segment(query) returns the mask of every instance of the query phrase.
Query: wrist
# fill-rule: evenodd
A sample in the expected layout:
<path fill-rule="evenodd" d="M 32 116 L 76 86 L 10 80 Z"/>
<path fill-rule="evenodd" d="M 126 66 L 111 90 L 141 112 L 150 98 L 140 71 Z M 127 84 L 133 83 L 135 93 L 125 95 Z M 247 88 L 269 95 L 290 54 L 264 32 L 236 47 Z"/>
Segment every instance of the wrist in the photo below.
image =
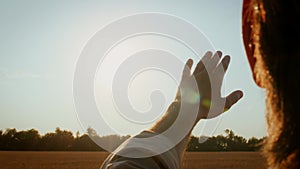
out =
<path fill-rule="evenodd" d="M 167 110 L 167 111 L 150 129 L 152 131 L 156 133 L 162 133 L 171 127 L 174 122 L 176 119 L 180 110 L 180 102 L 179 102 L 175 100 L 175 101 L 171 103 Z"/>

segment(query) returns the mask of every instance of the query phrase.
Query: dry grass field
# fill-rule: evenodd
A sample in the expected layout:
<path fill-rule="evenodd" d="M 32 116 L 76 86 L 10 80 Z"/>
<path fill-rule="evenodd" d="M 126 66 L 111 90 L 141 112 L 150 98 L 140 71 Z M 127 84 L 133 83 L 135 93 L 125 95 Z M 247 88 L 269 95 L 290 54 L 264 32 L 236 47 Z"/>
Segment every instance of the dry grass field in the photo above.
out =
<path fill-rule="evenodd" d="M 98 169 L 105 158 L 109 154 L 102 152 L 10 152 L 0 151 L 0 168 L 3 169 Z M 266 168 L 265 165 L 265 161 L 259 153 L 255 152 L 190 152 L 186 154 L 184 162 L 184 169 L 262 169 Z"/>

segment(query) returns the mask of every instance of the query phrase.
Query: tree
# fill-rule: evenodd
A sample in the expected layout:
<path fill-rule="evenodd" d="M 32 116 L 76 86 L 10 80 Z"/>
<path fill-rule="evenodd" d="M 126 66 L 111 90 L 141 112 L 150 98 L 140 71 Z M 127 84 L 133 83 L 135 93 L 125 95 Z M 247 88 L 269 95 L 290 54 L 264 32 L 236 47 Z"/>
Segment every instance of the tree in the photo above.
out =
<path fill-rule="evenodd" d="M 41 136 L 37 130 L 33 129 L 28 130 L 24 131 L 18 131 L 15 129 L 6 129 L 4 132 L 0 129 L 0 150 L 36 150 L 67 151 L 71 150 L 82 151 L 103 151 L 103 149 L 95 143 L 104 144 L 112 150 L 116 148 L 127 139 L 131 137 L 129 135 L 125 136 L 113 135 L 103 136 L 99 136 L 95 130 L 91 128 L 87 128 L 87 134 L 80 136 L 80 132 L 76 132 L 76 139 L 71 132 L 66 130 L 61 130 L 60 128 L 56 128 L 55 132 L 46 133 L 45 135 Z M 198 137 L 192 136 L 187 147 L 187 151 L 256 151 L 260 149 L 264 141 L 265 137 L 260 139 L 253 137 L 248 140 L 241 136 L 235 134 L 232 130 L 227 129 L 224 131 L 226 135 L 221 135 L 210 137 L 202 136 Z"/>
<path fill-rule="evenodd" d="M 64 151 L 69 150 L 71 149 L 74 142 L 74 138 L 72 132 L 64 130 L 59 129 L 61 128 L 56 128 L 55 133 L 48 133 L 43 136 L 41 140 L 41 144 L 40 145 L 41 149 L 48 150 L 57 150 Z"/>
<path fill-rule="evenodd" d="M 259 139 L 255 137 L 251 137 L 248 141 L 248 144 L 250 148 L 256 151 L 257 150 L 261 149 L 263 143 L 265 139 L 265 137 Z"/>
<path fill-rule="evenodd" d="M 17 132 L 15 128 L 11 129 L 6 129 L 6 131 L 4 132 L 2 136 L 3 142 L 3 150 L 15 150 L 16 148 L 16 142 L 15 137 L 14 137 Z"/>
<path fill-rule="evenodd" d="M 235 134 L 232 130 L 226 129 L 225 132 L 227 134 L 226 137 L 227 138 L 226 141 L 226 151 L 245 151 L 249 150 L 249 148 L 247 144 L 247 140 L 241 136 L 235 135 Z"/>
<path fill-rule="evenodd" d="M 197 151 L 199 148 L 199 141 L 198 137 L 192 136 L 191 136 L 190 140 L 187 146 L 187 151 Z"/>
<path fill-rule="evenodd" d="M 38 131 L 34 129 L 29 129 L 31 130 L 23 131 L 22 131 L 15 133 L 14 137 L 15 143 L 15 148 L 19 150 L 36 150 L 38 149 L 38 145 L 40 140 L 40 136 Z"/>
<path fill-rule="evenodd" d="M 4 143 L 3 137 L 2 133 L 3 135 L 3 131 L 1 129 L 0 132 L 0 149 L 1 151 L 4 147 L 3 143 Z"/>
<path fill-rule="evenodd" d="M 80 137 L 80 132 L 78 130 L 76 133 L 76 139 Z"/>
<path fill-rule="evenodd" d="M 98 136 L 97 132 L 95 131 L 97 130 L 92 129 L 94 128 L 88 127 L 87 132 L 88 136 L 93 137 L 91 138 Z"/>
<path fill-rule="evenodd" d="M 81 136 L 76 138 L 74 142 L 73 147 L 72 149 L 78 151 L 97 151 L 104 150 L 99 146 L 86 134 L 85 134 Z"/>
<path fill-rule="evenodd" d="M 106 145 L 105 149 L 106 148 L 110 150 L 114 150 L 115 149 L 122 143 L 130 137 L 129 135 L 127 136 L 112 135 L 102 136 L 100 137 L 97 133 L 93 128 L 89 127 L 87 130 L 87 133 L 88 135 L 91 139 L 93 141 L 99 145 Z"/>

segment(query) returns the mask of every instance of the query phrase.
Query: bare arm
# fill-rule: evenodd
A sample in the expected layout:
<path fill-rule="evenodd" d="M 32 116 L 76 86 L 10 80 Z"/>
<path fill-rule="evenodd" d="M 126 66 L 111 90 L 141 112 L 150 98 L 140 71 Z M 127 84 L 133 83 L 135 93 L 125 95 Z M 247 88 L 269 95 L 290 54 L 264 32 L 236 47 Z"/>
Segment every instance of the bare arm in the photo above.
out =
<path fill-rule="evenodd" d="M 198 63 L 193 73 L 191 73 L 191 69 L 194 62 L 190 59 L 188 60 L 183 71 L 182 78 L 175 100 L 169 107 L 165 114 L 150 130 L 156 133 L 162 133 L 170 128 L 178 116 L 181 106 L 184 105 L 192 107 L 196 105 L 198 109 L 197 115 L 189 131 L 185 135 L 181 141 L 174 147 L 181 156 L 181 158 L 189 139 L 194 126 L 202 119 L 208 119 L 213 118 L 218 116 L 228 109 L 240 99 L 244 94 L 240 91 L 235 91 L 226 97 L 221 97 L 221 94 L 220 94 L 222 82 L 230 61 L 230 57 L 226 56 L 222 58 L 222 53 L 218 51 L 213 56 L 211 52 L 207 52 L 204 56 Z M 183 114 L 188 117 L 194 110 L 184 109 Z M 198 90 L 197 92 L 193 90 L 193 82 L 196 82 Z M 196 98 L 201 98 L 195 101 L 190 98 L 195 98 L 195 94 L 198 95 Z"/>
<path fill-rule="evenodd" d="M 220 115 L 238 101 L 243 95 L 241 91 L 235 91 L 226 97 L 221 97 L 220 91 L 224 75 L 229 64 L 230 57 L 228 56 L 221 58 L 222 53 L 218 52 L 212 56 L 212 52 L 208 52 L 204 56 L 198 63 L 193 73 L 191 73 L 193 62 L 191 59 L 188 60 L 183 71 L 182 78 L 175 98 L 162 118 L 157 121 L 154 126 L 149 129 L 150 131 L 145 131 L 130 139 L 127 143 L 123 143 L 116 151 L 119 155 L 111 154 L 105 161 L 101 168 L 112 168 L 110 169 L 125 168 L 180 168 L 180 162 L 182 159 L 185 148 L 188 143 L 192 130 L 199 120 L 213 118 Z M 146 141 L 138 138 L 146 138 L 148 137 L 154 137 Z M 143 156 L 147 155 L 147 157 L 141 157 L 138 154 Z M 131 155 L 135 154 L 133 159 Z"/>

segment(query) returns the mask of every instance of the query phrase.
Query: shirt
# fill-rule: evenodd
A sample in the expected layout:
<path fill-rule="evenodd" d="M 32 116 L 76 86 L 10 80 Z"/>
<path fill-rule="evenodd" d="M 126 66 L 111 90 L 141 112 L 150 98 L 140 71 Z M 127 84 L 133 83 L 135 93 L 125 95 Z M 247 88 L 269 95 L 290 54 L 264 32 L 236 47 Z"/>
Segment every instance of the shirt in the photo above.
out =
<path fill-rule="evenodd" d="M 123 143 L 113 152 L 107 157 L 100 168 L 103 169 L 180 169 L 180 156 L 178 152 L 173 148 L 170 149 L 164 152 L 158 153 L 170 147 L 171 141 L 166 137 L 160 134 L 161 135 L 148 131 L 144 131 L 134 137 L 127 140 Z M 146 139 L 138 139 L 141 138 L 150 138 L 151 136 L 151 141 Z"/>

